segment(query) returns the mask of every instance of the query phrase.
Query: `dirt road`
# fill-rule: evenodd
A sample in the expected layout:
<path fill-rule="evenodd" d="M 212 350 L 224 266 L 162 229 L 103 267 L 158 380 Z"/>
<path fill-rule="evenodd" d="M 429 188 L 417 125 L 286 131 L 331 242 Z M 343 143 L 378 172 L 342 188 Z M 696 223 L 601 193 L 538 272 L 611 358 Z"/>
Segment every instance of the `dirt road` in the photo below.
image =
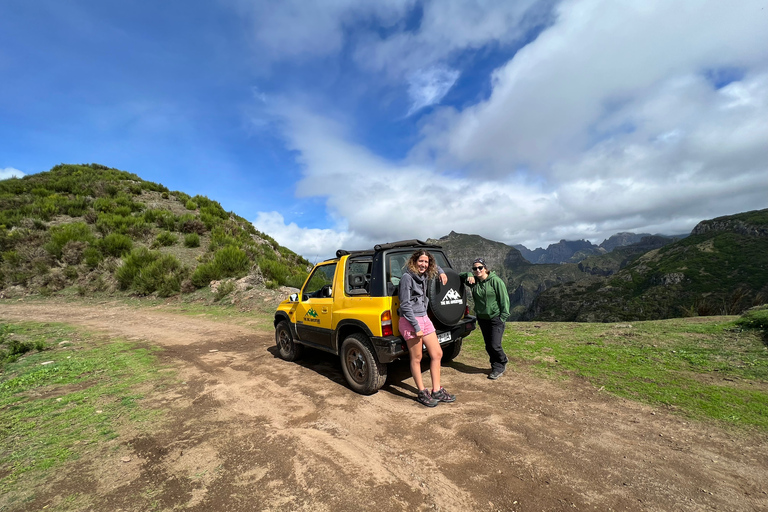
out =
<path fill-rule="evenodd" d="M 278 359 L 272 337 L 245 326 L 111 304 L 100 306 L 22 304 L 0 303 L 0 319 L 64 322 L 163 347 L 162 358 L 178 369 L 184 384 L 150 394 L 147 399 L 170 410 L 164 428 L 159 432 L 121 436 L 114 458 L 106 464 L 82 459 L 76 472 L 51 476 L 51 487 L 33 504 L 36 511 L 75 491 L 90 498 L 93 510 L 287 511 L 432 510 L 455 511 L 547 511 L 574 510 L 753 511 L 768 510 L 768 444 L 764 438 L 730 433 L 606 394 L 579 380 L 558 383 L 534 378 L 522 368 L 508 372 L 498 381 L 486 380 L 486 362 L 463 355 L 443 369 L 443 382 L 459 401 L 429 409 L 416 403 L 407 363 L 392 365 L 387 385 L 375 396 L 359 396 L 346 387 L 336 358 L 312 351 L 299 365 Z"/>

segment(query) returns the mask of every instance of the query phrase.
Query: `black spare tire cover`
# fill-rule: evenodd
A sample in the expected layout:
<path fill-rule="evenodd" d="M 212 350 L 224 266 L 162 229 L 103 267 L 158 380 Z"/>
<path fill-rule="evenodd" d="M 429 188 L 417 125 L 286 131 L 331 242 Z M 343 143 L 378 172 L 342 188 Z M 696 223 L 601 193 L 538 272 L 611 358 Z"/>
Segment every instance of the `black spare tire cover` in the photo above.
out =
<path fill-rule="evenodd" d="M 444 286 L 438 277 L 429 280 L 427 289 L 427 293 L 429 300 L 429 308 L 435 320 L 447 327 L 454 326 L 461 320 L 465 312 L 466 300 L 464 283 L 457 272 L 450 268 L 443 269 L 447 276 L 447 282 Z"/>

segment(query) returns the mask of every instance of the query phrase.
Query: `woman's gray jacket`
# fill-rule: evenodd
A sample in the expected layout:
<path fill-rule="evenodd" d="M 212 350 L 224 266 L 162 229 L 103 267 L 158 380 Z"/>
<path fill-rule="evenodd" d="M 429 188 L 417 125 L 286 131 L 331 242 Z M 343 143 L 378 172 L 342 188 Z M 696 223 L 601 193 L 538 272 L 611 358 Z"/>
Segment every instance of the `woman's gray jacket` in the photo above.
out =
<path fill-rule="evenodd" d="M 427 279 L 425 274 L 416 275 L 409 271 L 405 271 L 402 276 L 399 285 L 399 297 L 400 305 L 398 309 L 398 314 L 402 317 L 406 318 L 413 327 L 415 332 L 421 331 L 421 329 L 416 318 L 427 316 L 427 308 L 429 301 L 426 288 L 427 284 Z M 443 269 L 438 266 L 438 275 L 443 274 Z"/>

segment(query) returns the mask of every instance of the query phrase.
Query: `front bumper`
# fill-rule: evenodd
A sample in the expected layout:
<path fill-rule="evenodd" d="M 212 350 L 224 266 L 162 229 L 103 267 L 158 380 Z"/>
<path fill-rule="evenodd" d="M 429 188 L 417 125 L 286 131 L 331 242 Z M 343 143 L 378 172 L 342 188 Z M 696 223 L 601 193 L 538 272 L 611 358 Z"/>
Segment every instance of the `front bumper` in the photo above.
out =
<path fill-rule="evenodd" d="M 403 356 L 408 354 L 407 346 L 402 336 L 395 336 L 375 337 L 370 338 L 373 345 L 379 362 L 385 364 L 393 361 Z M 468 315 L 455 326 L 449 330 L 437 329 L 438 337 L 442 334 L 450 332 L 450 339 L 442 340 L 440 345 L 447 345 L 459 339 L 463 339 L 476 328 L 476 317 Z"/>

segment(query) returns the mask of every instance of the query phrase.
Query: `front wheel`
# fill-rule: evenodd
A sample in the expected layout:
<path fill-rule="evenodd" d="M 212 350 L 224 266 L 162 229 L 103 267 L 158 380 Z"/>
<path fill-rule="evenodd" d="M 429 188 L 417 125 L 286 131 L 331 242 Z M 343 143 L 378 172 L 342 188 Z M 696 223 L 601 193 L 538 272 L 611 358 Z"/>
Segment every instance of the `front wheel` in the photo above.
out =
<path fill-rule="evenodd" d="M 375 393 L 385 384 L 387 375 L 387 366 L 378 362 L 364 334 L 353 334 L 345 339 L 341 345 L 340 356 L 343 373 L 350 387 L 359 394 L 369 395 Z"/>
<path fill-rule="evenodd" d="M 276 344 L 281 358 L 287 361 L 295 361 L 300 358 L 303 352 L 303 346 L 294 342 L 290 327 L 287 321 L 283 320 L 277 324 L 275 334 Z"/>
<path fill-rule="evenodd" d="M 461 350 L 463 340 L 460 338 L 453 342 L 443 346 L 443 353 L 442 362 L 449 362 L 455 359 L 459 354 Z"/>

